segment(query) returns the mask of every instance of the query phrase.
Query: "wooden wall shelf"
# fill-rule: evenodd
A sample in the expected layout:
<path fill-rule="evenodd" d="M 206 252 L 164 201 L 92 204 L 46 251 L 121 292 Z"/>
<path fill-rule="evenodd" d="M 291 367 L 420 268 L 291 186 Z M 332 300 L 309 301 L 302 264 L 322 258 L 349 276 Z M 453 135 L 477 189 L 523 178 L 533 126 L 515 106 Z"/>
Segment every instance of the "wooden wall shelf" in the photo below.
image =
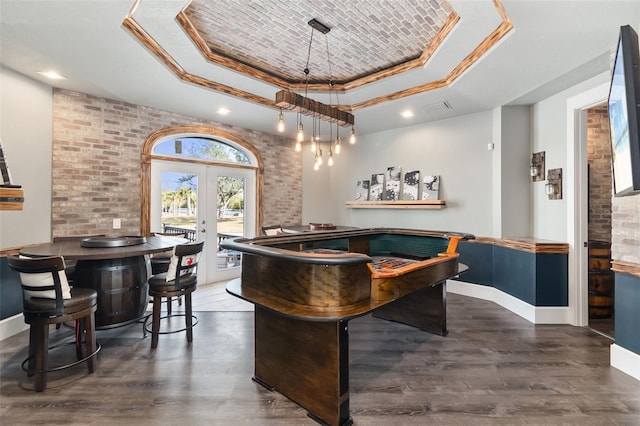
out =
<path fill-rule="evenodd" d="M 364 208 L 371 209 L 442 209 L 446 207 L 446 202 L 443 200 L 401 200 L 397 201 L 346 201 L 346 208 L 362 209 Z"/>
<path fill-rule="evenodd" d="M 0 187 L 0 210 L 23 210 L 24 197 L 24 193 L 22 188 L 14 188 Z"/>

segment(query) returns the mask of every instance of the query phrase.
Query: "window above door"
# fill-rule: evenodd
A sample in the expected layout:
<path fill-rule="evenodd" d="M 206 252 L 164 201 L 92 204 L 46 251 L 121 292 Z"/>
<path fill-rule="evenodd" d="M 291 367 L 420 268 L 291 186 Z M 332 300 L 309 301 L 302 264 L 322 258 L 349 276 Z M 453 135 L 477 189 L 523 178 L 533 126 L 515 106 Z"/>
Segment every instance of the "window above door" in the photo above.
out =
<path fill-rule="evenodd" d="M 235 147 L 230 144 L 214 138 L 200 137 L 180 137 L 165 140 L 156 144 L 153 148 L 153 154 L 173 157 L 209 160 L 218 162 L 238 164 L 251 164 L 250 158 L 241 150 Z"/>

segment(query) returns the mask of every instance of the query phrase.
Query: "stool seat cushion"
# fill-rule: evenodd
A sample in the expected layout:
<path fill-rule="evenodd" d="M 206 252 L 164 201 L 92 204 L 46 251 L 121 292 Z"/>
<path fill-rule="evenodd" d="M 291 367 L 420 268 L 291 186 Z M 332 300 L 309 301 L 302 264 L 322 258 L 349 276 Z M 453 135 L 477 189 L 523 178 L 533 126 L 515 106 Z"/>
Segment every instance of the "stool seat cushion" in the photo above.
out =
<path fill-rule="evenodd" d="M 65 314 L 71 314 L 91 307 L 97 305 L 97 293 L 95 289 L 77 288 L 72 288 L 70 292 L 71 298 L 62 300 Z M 56 307 L 56 301 L 53 299 L 31 297 L 24 300 L 23 306 L 25 314 L 35 314 L 44 315 L 48 312 L 55 315 Z"/>
<path fill-rule="evenodd" d="M 180 291 L 183 289 L 194 286 L 197 282 L 197 276 L 195 275 L 184 276 L 180 278 L 179 287 L 176 287 L 175 281 L 167 281 L 166 279 L 167 273 L 162 273 L 153 276 L 148 280 L 149 288 L 149 292 L 165 292 Z"/>
<path fill-rule="evenodd" d="M 25 289 L 26 295 L 36 296 L 40 298 L 47 298 L 55 300 L 54 282 L 51 273 L 47 272 L 39 273 L 22 273 L 21 271 L 20 276 L 23 286 L 27 288 L 31 287 L 38 288 L 49 287 L 52 289 L 48 291 L 32 291 Z M 68 299 L 71 297 L 70 292 L 70 288 L 65 271 L 61 269 L 58 273 L 61 285 L 63 299 Z"/>

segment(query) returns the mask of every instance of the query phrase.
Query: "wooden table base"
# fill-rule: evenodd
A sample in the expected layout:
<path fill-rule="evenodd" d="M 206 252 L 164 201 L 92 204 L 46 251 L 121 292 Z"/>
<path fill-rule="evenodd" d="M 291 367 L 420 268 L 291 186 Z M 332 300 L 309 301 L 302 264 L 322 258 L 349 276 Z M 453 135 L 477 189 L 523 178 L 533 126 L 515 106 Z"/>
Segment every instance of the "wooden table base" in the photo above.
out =
<path fill-rule="evenodd" d="M 254 380 L 271 390 L 276 390 L 307 410 L 310 417 L 322 424 L 333 425 L 352 425 L 352 420 L 349 414 L 349 360 L 348 329 L 346 321 L 307 321 L 278 314 L 256 305 L 255 310 L 255 371 Z"/>
<path fill-rule="evenodd" d="M 418 328 L 418 329 L 443 336 L 447 336 L 446 313 L 446 282 L 443 281 L 432 286 L 426 287 L 408 295 L 402 297 L 373 311 L 374 317 L 397 322 Z"/>

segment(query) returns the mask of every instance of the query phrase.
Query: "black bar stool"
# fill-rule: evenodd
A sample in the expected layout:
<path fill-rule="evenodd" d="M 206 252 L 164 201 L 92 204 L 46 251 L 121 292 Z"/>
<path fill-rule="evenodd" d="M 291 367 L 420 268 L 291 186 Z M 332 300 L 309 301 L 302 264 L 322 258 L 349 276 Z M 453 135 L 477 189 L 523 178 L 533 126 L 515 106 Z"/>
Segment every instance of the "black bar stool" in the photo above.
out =
<path fill-rule="evenodd" d="M 8 265 L 20 274 L 21 284 L 23 292 L 23 312 L 25 323 L 30 324 L 29 352 L 28 357 L 22 364 L 21 368 L 31 376 L 35 375 L 35 390 L 39 392 L 47 388 L 47 372 L 65 369 L 87 361 L 89 373 L 96 371 L 96 356 L 100 349 L 96 342 L 95 331 L 95 312 L 97 308 L 97 293 L 94 289 L 70 288 L 65 273 L 65 264 L 62 257 L 25 258 L 14 256 L 7 256 Z M 76 361 L 56 367 L 48 367 L 48 351 L 56 347 L 49 347 L 49 325 L 65 323 L 70 321 L 75 321 L 75 335 Z M 82 344 L 84 339 L 84 351 Z"/>
<path fill-rule="evenodd" d="M 153 299 L 153 307 L 152 314 L 145 319 L 143 326 L 145 332 L 150 332 L 152 336 L 151 349 L 157 348 L 159 334 L 166 334 L 184 331 L 186 330 L 188 343 L 193 341 L 192 328 L 196 325 L 198 320 L 192 313 L 192 299 L 191 294 L 197 287 L 197 268 L 199 257 L 204 245 L 204 241 L 200 242 L 176 245 L 168 271 L 153 276 L 148 280 L 149 294 Z M 169 314 L 161 317 L 162 298 L 169 299 L 184 296 L 185 314 Z M 178 330 L 160 332 L 160 319 L 185 316 L 185 327 Z M 150 317 L 152 321 L 150 329 L 148 324 Z"/>

